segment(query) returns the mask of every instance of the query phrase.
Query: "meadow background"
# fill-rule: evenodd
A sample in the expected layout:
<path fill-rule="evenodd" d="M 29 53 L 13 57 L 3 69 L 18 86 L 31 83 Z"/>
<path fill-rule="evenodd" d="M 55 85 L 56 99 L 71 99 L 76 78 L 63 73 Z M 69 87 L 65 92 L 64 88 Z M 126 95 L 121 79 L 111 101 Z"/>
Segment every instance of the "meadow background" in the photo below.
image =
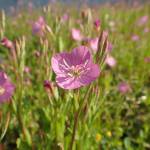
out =
<path fill-rule="evenodd" d="M 0 35 L 1 39 L 0 50 L 0 70 L 5 72 L 9 77 L 15 86 L 15 91 L 10 101 L 5 103 L 0 103 L 0 133 L 1 139 L 0 150 L 11 150 L 15 149 L 26 150 L 55 150 L 59 149 L 64 150 L 70 149 L 83 150 L 150 150 L 150 5 L 148 2 L 143 4 L 136 2 L 131 5 L 124 3 L 107 4 L 90 6 L 85 4 L 79 7 L 62 3 L 55 3 L 36 9 L 28 6 L 21 9 L 12 8 L 9 14 L 1 9 L 0 18 Z M 58 87 L 55 81 L 55 75 L 52 70 L 51 63 L 51 59 L 54 54 L 65 51 L 71 51 L 74 47 L 85 45 L 91 49 L 87 39 L 92 38 L 99 37 L 102 30 L 108 32 L 108 40 L 111 44 L 111 50 L 109 53 L 112 59 L 105 63 L 99 78 L 89 86 L 83 87 L 76 90 L 65 90 Z M 73 147 L 70 147 L 76 113 L 85 98 L 86 98 L 85 104 L 81 110 L 79 117 L 78 125 L 75 136 Z M 72 36 L 72 29 L 77 29 L 85 39 L 77 40 Z M 43 17 L 43 26 L 38 31 L 34 29 L 35 23 L 39 21 Z M 5 37 L 13 44 L 13 50 L 7 45 L 2 42 Z M 100 21 L 99 26 L 95 25 L 96 20 Z M 87 93 L 88 89 L 90 89 L 90 93 Z"/>

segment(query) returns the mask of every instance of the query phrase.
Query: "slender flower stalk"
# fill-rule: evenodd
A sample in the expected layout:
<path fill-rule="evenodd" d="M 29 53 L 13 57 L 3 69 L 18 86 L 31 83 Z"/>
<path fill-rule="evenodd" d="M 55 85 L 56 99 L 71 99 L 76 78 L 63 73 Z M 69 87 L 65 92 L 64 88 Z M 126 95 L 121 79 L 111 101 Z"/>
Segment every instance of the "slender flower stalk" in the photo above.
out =
<path fill-rule="evenodd" d="M 92 86 L 90 86 L 87 90 L 87 91 L 83 98 L 81 102 L 78 110 L 75 114 L 74 119 L 74 123 L 72 136 L 71 141 L 69 146 L 69 150 L 72 150 L 73 148 L 73 147 L 75 140 L 76 133 L 78 126 L 79 119 L 81 112 L 85 105 L 88 97 L 92 89 Z"/>

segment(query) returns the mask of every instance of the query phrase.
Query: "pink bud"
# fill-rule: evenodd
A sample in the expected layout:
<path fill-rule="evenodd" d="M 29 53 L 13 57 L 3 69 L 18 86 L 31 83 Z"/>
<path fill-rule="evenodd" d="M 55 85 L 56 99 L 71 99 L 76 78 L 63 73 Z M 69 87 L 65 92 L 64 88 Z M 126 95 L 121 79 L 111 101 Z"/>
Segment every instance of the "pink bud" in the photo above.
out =
<path fill-rule="evenodd" d="M 94 26 L 97 28 L 99 28 L 101 23 L 99 19 L 96 19 L 94 22 Z"/>
<path fill-rule="evenodd" d="M 83 37 L 80 30 L 73 28 L 71 31 L 72 38 L 77 41 L 82 41 Z"/>
<path fill-rule="evenodd" d="M 112 68 L 116 66 L 116 62 L 115 58 L 109 55 L 107 55 L 105 62 L 108 66 Z"/>
<path fill-rule="evenodd" d="M 5 37 L 1 40 L 1 45 L 2 45 L 7 48 L 9 49 L 13 49 L 13 43 Z"/>

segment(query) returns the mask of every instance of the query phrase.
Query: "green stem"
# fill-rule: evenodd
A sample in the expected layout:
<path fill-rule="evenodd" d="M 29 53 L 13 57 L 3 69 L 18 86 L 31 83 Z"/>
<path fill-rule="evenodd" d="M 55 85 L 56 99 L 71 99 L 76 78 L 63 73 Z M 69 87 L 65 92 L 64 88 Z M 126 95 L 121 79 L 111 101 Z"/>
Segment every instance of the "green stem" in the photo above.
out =
<path fill-rule="evenodd" d="M 74 124 L 72 136 L 69 148 L 69 150 L 72 150 L 73 148 L 74 143 L 75 139 L 75 135 L 78 127 L 79 117 L 83 107 L 85 105 L 88 95 L 91 90 L 91 86 L 90 86 L 87 91 L 83 99 L 82 100 L 78 110 L 75 115 L 74 120 Z"/>

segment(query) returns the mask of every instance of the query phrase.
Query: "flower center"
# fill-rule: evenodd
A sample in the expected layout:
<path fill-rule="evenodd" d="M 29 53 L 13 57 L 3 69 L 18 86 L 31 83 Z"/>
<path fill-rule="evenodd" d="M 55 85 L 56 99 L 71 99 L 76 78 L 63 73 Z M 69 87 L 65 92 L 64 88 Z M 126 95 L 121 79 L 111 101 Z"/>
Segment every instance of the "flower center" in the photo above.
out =
<path fill-rule="evenodd" d="M 80 76 L 81 72 L 81 69 L 80 69 L 76 67 L 76 68 L 73 67 L 72 71 L 71 69 L 71 74 L 75 77 L 76 77 Z"/>
<path fill-rule="evenodd" d="M 5 89 L 4 88 L 0 86 L 0 95 L 3 95 L 5 91 Z"/>

